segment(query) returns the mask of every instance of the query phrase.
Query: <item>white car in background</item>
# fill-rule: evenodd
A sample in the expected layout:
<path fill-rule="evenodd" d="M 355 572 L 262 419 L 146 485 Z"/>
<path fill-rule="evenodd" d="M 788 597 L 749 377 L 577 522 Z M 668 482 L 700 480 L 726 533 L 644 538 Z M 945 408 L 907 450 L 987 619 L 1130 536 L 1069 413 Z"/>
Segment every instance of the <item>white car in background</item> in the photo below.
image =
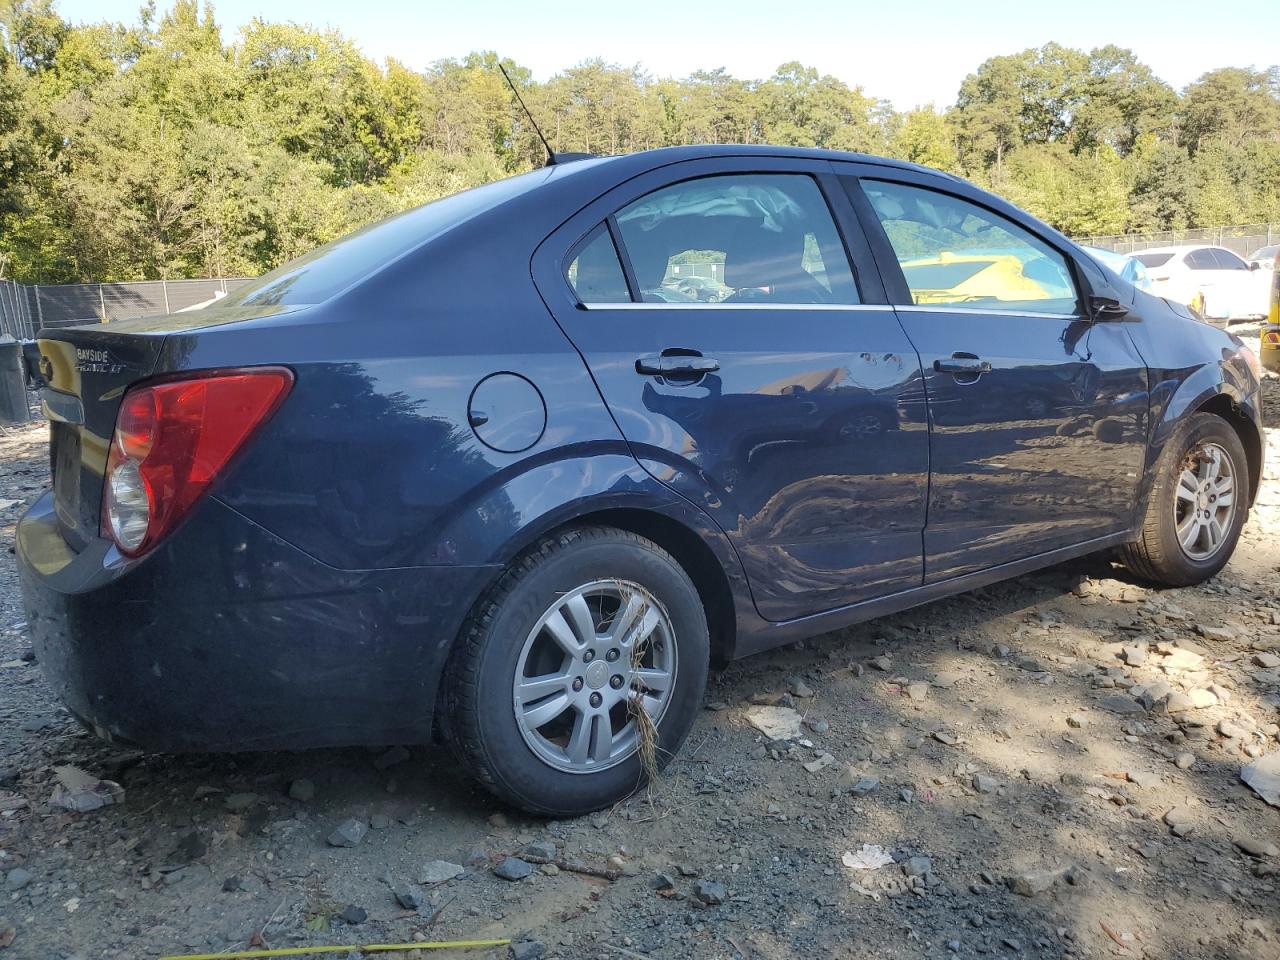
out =
<path fill-rule="evenodd" d="M 1247 258 L 1253 270 L 1253 264 L 1258 263 L 1257 269 L 1271 271 L 1275 269 L 1276 259 L 1280 252 L 1280 244 L 1274 244 L 1254 250 Z"/>
<path fill-rule="evenodd" d="M 1136 257 L 1097 247 L 1085 246 L 1081 248 L 1096 261 L 1143 291 L 1154 293 L 1153 285 L 1145 266 Z"/>
<path fill-rule="evenodd" d="M 1230 250 L 1218 245 L 1157 247 L 1137 251 L 1132 255 L 1146 267 L 1155 294 L 1175 302 L 1191 304 L 1201 295 L 1204 299 L 1200 308 L 1204 318 L 1230 321 L 1264 318 L 1268 312 L 1270 275 L 1254 266 Z"/>

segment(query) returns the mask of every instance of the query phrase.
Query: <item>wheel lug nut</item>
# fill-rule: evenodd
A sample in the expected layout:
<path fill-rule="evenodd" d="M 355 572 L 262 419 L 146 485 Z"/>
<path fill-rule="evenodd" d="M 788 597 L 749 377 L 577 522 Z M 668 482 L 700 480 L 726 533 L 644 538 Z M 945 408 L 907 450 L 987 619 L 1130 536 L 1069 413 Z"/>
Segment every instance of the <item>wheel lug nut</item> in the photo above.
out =
<path fill-rule="evenodd" d="M 602 702 L 602 696 L 597 692 L 591 694 L 589 701 L 592 707 L 599 707 Z"/>
<path fill-rule="evenodd" d="M 583 678 L 575 678 L 572 683 L 572 689 L 576 692 L 581 690 L 583 686 Z"/>
<path fill-rule="evenodd" d="M 619 651 L 615 648 L 609 650 L 606 655 L 607 661 L 612 662 L 616 661 L 619 656 Z"/>
<path fill-rule="evenodd" d="M 595 659 L 596 655 L 594 649 L 589 649 L 584 652 L 583 658 L 584 662 L 590 662 Z"/>
<path fill-rule="evenodd" d="M 622 687 L 624 682 L 623 677 L 615 674 L 610 679 L 610 686 L 614 689 L 618 689 Z"/>

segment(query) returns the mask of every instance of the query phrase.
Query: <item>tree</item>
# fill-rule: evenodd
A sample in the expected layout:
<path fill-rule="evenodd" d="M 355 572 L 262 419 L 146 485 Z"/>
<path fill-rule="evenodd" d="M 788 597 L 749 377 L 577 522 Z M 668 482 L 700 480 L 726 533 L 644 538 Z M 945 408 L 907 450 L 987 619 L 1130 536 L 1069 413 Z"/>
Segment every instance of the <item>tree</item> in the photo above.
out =
<path fill-rule="evenodd" d="M 337 31 L 257 18 L 226 43 L 208 3 L 198 0 L 147 2 L 134 23 L 69 24 L 50 0 L 0 0 L 0 264 L 10 277 L 48 282 L 258 273 L 386 214 L 543 164 L 546 150 L 497 68 L 507 69 L 556 150 L 620 153 L 676 143 L 773 143 L 876 152 L 963 174 L 1017 201 L 1062 230 L 1083 234 L 1221 224 L 1227 220 L 1280 221 L 1280 68 L 1209 71 L 1179 96 L 1128 49 L 1105 45 L 1087 53 L 1052 43 L 985 61 L 961 83 L 955 106 L 944 114 L 930 107 L 898 113 L 863 90 L 797 61 L 784 64 L 765 79 L 736 78 L 720 67 L 677 78 L 652 78 L 641 67 L 588 59 L 539 83 L 520 65 L 491 50 L 439 61 L 420 74 L 395 61 L 377 65 Z"/>
<path fill-rule="evenodd" d="M 949 172 L 956 172 L 960 166 L 955 146 L 955 132 L 947 118 L 930 106 L 910 111 L 899 119 L 889 143 L 889 152 L 892 156 Z"/>
<path fill-rule="evenodd" d="M 955 107 L 950 116 L 958 132 L 959 157 L 966 171 L 993 167 L 999 172 L 1007 154 L 1017 145 L 1023 142 L 1020 122 L 1021 100 L 1019 81 L 1022 65 L 1016 56 L 1001 56 L 988 59 L 962 82 Z"/>
<path fill-rule="evenodd" d="M 863 94 L 860 88 L 850 88 L 838 79 L 791 61 L 780 66 L 772 77 L 759 86 L 757 91 L 762 99 L 762 132 L 766 141 L 779 144 L 866 151 L 875 149 L 883 144 L 882 132 L 871 122 L 876 103 Z"/>
<path fill-rule="evenodd" d="M 1190 160 L 1185 151 L 1170 143 L 1147 136 L 1139 141 L 1130 159 L 1132 169 L 1130 195 L 1131 229 L 1144 231 L 1183 229 L 1188 225 L 1194 188 Z"/>
<path fill-rule="evenodd" d="M 1072 116 L 1072 139 L 1077 150 L 1092 150 L 1104 145 L 1109 146 L 1123 156 L 1131 152 L 1140 138 L 1148 134 L 1169 135 L 1175 127 L 1177 97 L 1171 87 L 1156 77 L 1150 67 L 1140 62 L 1131 50 L 1111 45 L 1090 51 L 1082 97 Z"/>
<path fill-rule="evenodd" d="M 1089 154 L 1072 153 L 1065 143 L 1033 144 L 1018 149 L 1011 155 L 1002 187 L 1011 200 L 1065 233 L 1077 236 L 1123 233 L 1128 221 L 1128 191 L 1122 161 L 1110 147 L 1101 147 Z"/>
<path fill-rule="evenodd" d="M 1250 139 L 1275 139 L 1280 136 L 1280 68 L 1274 67 L 1264 71 L 1247 68 L 1228 67 L 1208 72 L 1186 88 L 1182 105 L 1182 139 L 1194 153 L 1210 139 L 1219 139 L 1237 148 Z"/>

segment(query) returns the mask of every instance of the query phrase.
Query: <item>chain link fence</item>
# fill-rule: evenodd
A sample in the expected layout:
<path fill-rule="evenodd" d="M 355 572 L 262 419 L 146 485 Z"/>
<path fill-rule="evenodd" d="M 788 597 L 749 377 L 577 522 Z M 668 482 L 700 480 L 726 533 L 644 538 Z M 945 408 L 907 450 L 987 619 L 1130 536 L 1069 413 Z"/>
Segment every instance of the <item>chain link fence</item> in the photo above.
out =
<path fill-rule="evenodd" d="M 1246 258 L 1258 249 L 1280 243 L 1280 223 L 1265 223 L 1122 235 L 1073 238 L 1079 243 L 1127 254 L 1153 247 L 1177 245 L 1211 245 L 1225 247 Z"/>
<path fill-rule="evenodd" d="M 137 317 L 160 315 L 176 312 L 221 296 L 248 282 L 248 278 L 215 278 L 209 279 L 54 285 L 26 285 L 0 280 L 0 332 L 21 340 L 33 340 L 38 329 L 86 323 L 105 323 Z"/>

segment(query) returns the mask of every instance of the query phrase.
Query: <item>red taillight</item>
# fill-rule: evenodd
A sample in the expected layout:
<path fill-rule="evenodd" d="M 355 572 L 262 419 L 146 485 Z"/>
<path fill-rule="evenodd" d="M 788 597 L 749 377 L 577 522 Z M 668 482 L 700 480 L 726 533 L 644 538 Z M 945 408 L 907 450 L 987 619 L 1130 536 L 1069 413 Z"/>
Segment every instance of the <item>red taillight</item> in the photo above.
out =
<path fill-rule="evenodd" d="M 174 529 L 193 504 L 203 495 L 241 445 L 269 418 L 291 389 L 294 375 L 287 369 L 274 367 L 212 372 L 136 387 L 127 391 L 119 411 L 105 474 L 102 530 L 126 555 L 137 556 L 149 549 Z"/>

